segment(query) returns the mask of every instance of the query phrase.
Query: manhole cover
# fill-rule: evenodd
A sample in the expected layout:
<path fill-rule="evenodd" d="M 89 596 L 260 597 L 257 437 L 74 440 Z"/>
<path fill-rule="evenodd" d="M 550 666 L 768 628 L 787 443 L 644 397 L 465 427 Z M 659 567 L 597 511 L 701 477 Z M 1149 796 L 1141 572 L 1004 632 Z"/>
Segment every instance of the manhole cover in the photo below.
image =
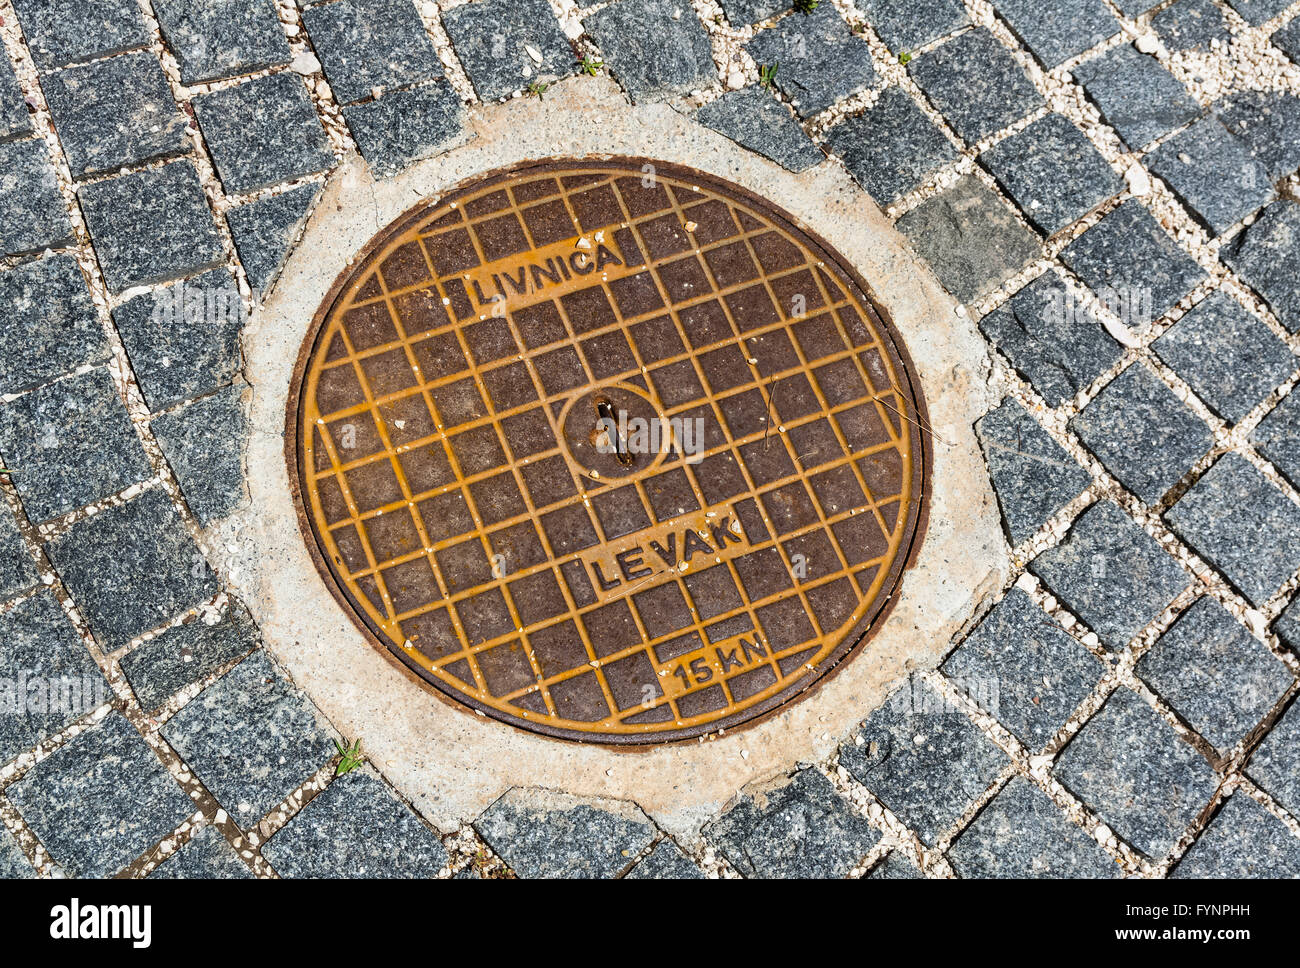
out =
<path fill-rule="evenodd" d="M 903 347 L 846 265 L 773 206 L 742 189 L 692 170 L 639 160 L 544 162 L 481 178 L 449 196 L 416 207 L 374 239 L 329 293 L 304 348 L 290 403 L 290 460 L 310 545 L 324 576 L 358 623 L 435 689 L 497 719 L 556 737 L 617 744 L 674 741 L 750 721 L 799 696 L 848 657 L 881 618 L 921 537 L 928 468 L 923 399 Z"/>

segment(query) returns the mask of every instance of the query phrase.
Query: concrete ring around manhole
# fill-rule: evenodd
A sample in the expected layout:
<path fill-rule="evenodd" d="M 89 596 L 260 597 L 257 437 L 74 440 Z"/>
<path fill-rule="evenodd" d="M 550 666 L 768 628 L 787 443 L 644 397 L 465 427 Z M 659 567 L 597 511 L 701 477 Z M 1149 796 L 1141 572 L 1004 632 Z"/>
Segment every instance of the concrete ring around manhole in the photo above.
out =
<path fill-rule="evenodd" d="M 632 744 L 678 741 L 748 724 L 801 697 L 855 653 L 886 613 L 923 537 L 930 463 L 925 403 L 902 342 L 849 265 L 770 202 L 711 175 L 651 158 L 549 159 L 482 176 L 410 210 L 371 241 L 328 293 L 305 342 L 290 399 L 286 440 L 305 531 L 321 574 L 359 627 L 441 694 L 514 726 L 569 740 Z"/>

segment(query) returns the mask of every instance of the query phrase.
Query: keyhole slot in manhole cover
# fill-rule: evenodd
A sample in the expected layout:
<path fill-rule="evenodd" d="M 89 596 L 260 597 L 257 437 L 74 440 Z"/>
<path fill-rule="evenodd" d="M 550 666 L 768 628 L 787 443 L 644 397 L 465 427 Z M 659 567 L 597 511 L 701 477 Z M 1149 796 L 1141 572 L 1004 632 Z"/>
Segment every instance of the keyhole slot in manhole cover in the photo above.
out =
<path fill-rule="evenodd" d="M 331 590 L 363 631 L 442 695 L 514 726 L 566 739 L 615 744 L 672 742 L 752 722 L 802 696 L 854 653 L 883 619 L 923 535 L 930 463 L 922 392 L 903 345 L 850 266 L 767 201 L 705 173 L 641 159 L 533 162 L 480 178 L 406 213 L 365 247 L 326 297 L 305 343 L 290 396 L 288 458 L 308 547 Z"/>

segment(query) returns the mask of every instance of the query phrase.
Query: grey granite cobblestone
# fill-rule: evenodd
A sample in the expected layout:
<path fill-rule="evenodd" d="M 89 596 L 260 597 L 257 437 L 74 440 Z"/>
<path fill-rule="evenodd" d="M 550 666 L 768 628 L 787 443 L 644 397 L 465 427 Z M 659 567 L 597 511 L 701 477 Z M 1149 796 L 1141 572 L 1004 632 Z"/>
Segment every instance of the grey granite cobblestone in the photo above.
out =
<path fill-rule="evenodd" d="M 305 221 L 322 190 L 319 184 L 305 184 L 282 194 L 262 198 L 228 210 L 225 217 L 253 293 L 260 298 L 267 294 L 289 254 L 292 241 Z"/>
<path fill-rule="evenodd" d="M 521 878 L 613 878 L 624 872 L 641 852 L 655 839 L 656 829 L 636 806 L 617 802 L 587 802 L 568 795 L 535 790 L 511 789 L 474 821 L 474 827 L 498 856 Z"/>
<path fill-rule="evenodd" d="M 1165 519 L 1184 541 L 1219 570 L 1256 605 L 1261 605 L 1300 568 L 1300 508 L 1242 456 L 1230 452 L 1219 459 L 1165 515 Z"/>
<path fill-rule="evenodd" d="M 361 153 L 374 173 L 380 178 L 394 175 L 417 161 L 434 156 L 472 138 L 466 130 L 464 109 L 459 97 L 447 81 L 440 80 L 407 90 L 391 92 L 371 102 L 344 107 L 344 116 Z"/>
<path fill-rule="evenodd" d="M 985 791 L 1008 762 L 1007 756 L 982 734 L 968 718 L 922 680 L 912 678 L 859 726 L 855 740 L 841 747 L 840 766 L 882 801 L 902 822 L 912 828 L 925 843 L 931 845 Z"/>
<path fill-rule="evenodd" d="M 960 0 L 862 0 L 860 6 L 872 27 L 883 42 L 895 53 L 909 51 L 927 44 L 959 29 L 970 22 Z"/>
<path fill-rule="evenodd" d="M 792 0 L 718 0 L 729 23 L 736 27 L 750 25 L 769 18 L 790 8 Z"/>
<path fill-rule="evenodd" d="M 1052 3 L 1044 3 L 1039 0 L 996 0 L 994 6 L 1018 37 L 1048 71 L 1082 53 L 1120 31 L 1120 26 L 1102 0 L 1058 0 Z"/>
<path fill-rule="evenodd" d="M 43 76 L 41 85 L 73 178 L 111 171 L 158 158 L 184 154 L 190 147 L 186 117 L 177 107 L 161 65 L 151 52 L 142 51 L 70 68 Z"/>
<path fill-rule="evenodd" d="M 1262 456 L 1273 464 L 1276 468 L 1293 486 L 1300 487 L 1300 395 L 1293 391 L 1284 398 L 1257 426 L 1251 436 L 1251 441 Z"/>
<path fill-rule="evenodd" d="M 1019 223 L 1005 203 L 975 176 L 963 177 L 943 193 L 926 200 L 899 219 L 897 226 L 920 255 L 927 260 L 939 279 L 958 300 L 970 304 L 988 295 L 1032 260 L 1040 255 L 1041 247 L 1037 236 Z"/>
<path fill-rule="evenodd" d="M 1097 106 L 1106 122 L 1111 125 L 1130 148 L 1136 150 L 1194 120 L 1201 114 L 1200 107 L 1178 80 L 1153 57 L 1139 53 L 1133 46 L 1124 44 L 1078 66 L 1073 72 L 1088 96 Z"/>
<path fill-rule="evenodd" d="M 83 732 L 29 770 L 20 780 L 6 788 L 6 795 L 56 863 L 72 877 L 107 877 L 115 874 L 170 833 L 197 808 L 166 771 L 157 756 L 122 715 L 114 712 L 98 725 Z"/>
<path fill-rule="evenodd" d="M 37 139 L 0 144 L 0 254 L 11 257 L 63 246 L 72 239 L 72 229 L 44 141 Z"/>
<path fill-rule="evenodd" d="M 1151 536 L 1110 501 L 1101 501 L 1091 506 L 1077 519 L 1063 542 L 1039 555 L 1028 567 L 1071 611 L 1096 632 L 1102 643 L 1115 650 L 1121 649 L 1191 583 L 1188 576 Z"/>
<path fill-rule="evenodd" d="M 165 494 L 156 488 L 134 499 L 77 522 L 46 545 L 46 551 L 102 647 L 112 651 L 128 643 L 133 637 L 162 626 L 183 611 L 217 594 L 217 582 L 200 551 Z"/>
<path fill-rule="evenodd" d="M 21 849 L 7 830 L 0 827 L 0 880 L 12 880 L 33 879 L 37 878 L 37 873 Z"/>
<path fill-rule="evenodd" d="M 8 141 L 32 132 L 32 119 L 23 93 L 8 57 L 0 58 L 0 141 Z"/>
<path fill-rule="evenodd" d="M 38 701 L 23 703 L 21 709 L 10 709 L 8 697 L 0 721 L 0 763 L 6 762 L 25 750 L 35 746 L 90 711 L 113 698 L 109 686 L 53 592 L 44 589 L 0 615 L 0 676 L 8 686 L 6 692 L 17 688 L 23 699 L 31 698 Z"/>
<path fill-rule="evenodd" d="M 834 878 L 846 876 L 881 838 L 878 831 L 855 813 L 826 777 L 813 769 L 803 769 L 786 784 L 741 796 L 722 817 L 706 826 L 704 834 L 742 875 L 751 878 Z"/>
<path fill-rule="evenodd" d="M 825 157 L 781 103 L 769 93 L 756 86 L 729 92 L 698 110 L 695 116 L 699 122 L 715 130 L 744 147 L 759 153 L 792 171 L 800 172 L 821 163 Z"/>
<path fill-rule="evenodd" d="M 1300 597 L 1297 597 L 1283 610 L 1274 623 L 1274 629 L 1282 645 L 1290 649 L 1300 657 Z"/>
<path fill-rule="evenodd" d="M 1286 92 L 1241 91 L 1214 103 L 1213 110 L 1220 123 L 1241 142 L 1264 167 L 1274 182 L 1296 171 L 1300 166 L 1300 97 Z M 1300 24 L 1300 17 L 1291 24 Z"/>
<path fill-rule="evenodd" d="M 1300 18 L 1294 18 L 1275 32 L 1271 38 L 1273 44 L 1283 51 L 1293 62 L 1300 60 Z"/>
<path fill-rule="evenodd" d="M 258 631 L 247 611 L 241 604 L 231 602 L 213 624 L 208 624 L 202 614 L 183 624 L 169 628 L 127 653 L 120 661 L 122 671 L 146 714 L 153 714 L 171 697 L 182 689 L 214 673 L 222 666 L 246 655 L 258 646 Z"/>
<path fill-rule="evenodd" d="M 1091 476 L 1070 457 L 1015 399 L 1009 398 L 977 422 L 976 427 L 1006 530 L 1013 544 L 1019 544 L 1035 534 L 1050 518 L 1091 484 Z"/>
<path fill-rule="evenodd" d="M 1239 422 L 1274 389 L 1292 374 L 1300 363 L 1289 347 L 1252 313 L 1222 292 L 1215 292 L 1199 303 L 1152 344 L 1156 354 L 1193 388 L 1204 401 L 1230 423 Z"/>
<path fill-rule="evenodd" d="M 574 73 L 577 59 L 547 0 L 483 0 L 477 3 L 455 7 L 443 13 L 443 23 L 455 50 L 478 96 L 485 101 L 499 100 L 536 82 L 553 80 Z M 535 59 L 530 49 L 540 55 L 540 62 Z"/>
<path fill-rule="evenodd" d="M 1247 774 L 1294 816 L 1300 816 L 1300 702 L 1292 701 L 1291 705 L 1256 750 L 1247 765 Z"/>
<path fill-rule="evenodd" d="M 333 92 L 341 104 L 350 104 L 371 96 L 375 88 L 394 88 L 443 77 L 443 68 L 412 0 L 340 0 L 340 2 L 313 6 L 303 11 L 303 20 Z"/>
<path fill-rule="evenodd" d="M 195 98 L 193 106 L 223 186 L 228 194 L 242 194 L 331 168 L 336 160 L 308 92 L 297 74 L 290 72 L 268 76 Z"/>
<path fill-rule="evenodd" d="M 86 221 L 109 290 L 118 293 L 135 286 L 168 281 L 217 265 L 224 258 L 213 217 L 192 164 L 181 160 L 156 169 L 118 177 L 81 188 L 79 194 Z"/>
<path fill-rule="evenodd" d="M 148 45 L 150 37 L 136 0 L 14 0 L 13 4 L 37 68 L 48 69 Z"/>
<path fill-rule="evenodd" d="M 1213 599 L 1204 596 L 1188 609 L 1137 664 L 1136 673 L 1170 704 L 1176 713 L 1221 752 L 1229 751 L 1272 708 L 1295 679 L 1283 664 Z"/>
<path fill-rule="evenodd" d="M 924 879 L 922 872 L 918 869 L 913 861 L 904 856 L 903 849 L 899 848 L 890 852 L 881 863 L 877 864 L 868 875 L 868 879 L 879 880 L 915 880 Z"/>
<path fill-rule="evenodd" d="M 206 526 L 228 516 L 246 503 L 248 498 L 243 469 L 243 443 L 247 434 L 244 406 L 245 384 L 236 384 L 189 404 L 178 410 L 154 418 L 151 427 L 180 484 L 184 498 L 199 525 Z"/>
<path fill-rule="evenodd" d="M 775 85 L 791 102 L 801 117 L 807 118 L 828 108 L 840 100 L 876 84 L 878 80 L 866 41 L 854 34 L 831 3 L 822 3 L 809 15 L 796 14 L 781 21 L 775 28 L 758 33 L 745 47 L 758 64 L 776 65 Z"/>
<path fill-rule="evenodd" d="M 1145 503 L 1154 504 L 1209 451 L 1214 441 L 1209 429 L 1184 402 L 1143 363 L 1135 363 L 1108 384 L 1068 425 L 1114 476 Z"/>
<path fill-rule="evenodd" d="M 944 663 L 941 670 L 1011 731 L 1031 751 L 1040 749 L 1056 734 L 1099 681 L 1103 671 L 1102 665 L 1078 640 L 1047 615 L 1021 590 L 1014 587 Z"/>
<path fill-rule="evenodd" d="M 99 368 L 49 384 L 0 406 L 0 462 L 15 472 L 11 477 L 31 521 L 42 522 L 114 494 L 150 476 L 150 465 L 107 368 Z"/>
<path fill-rule="evenodd" d="M 7 323 L 0 331 L 0 394 L 21 392 L 82 366 L 106 362 L 109 356 L 108 344 L 84 277 L 76 260 L 69 255 L 56 255 L 0 271 L 0 315 Z"/>
<path fill-rule="evenodd" d="M 1151 858 L 1165 856 L 1197 814 L 1208 804 L 1219 783 L 1216 774 L 1191 745 L 1183 741 L 1140 696 L 1122 687 L 1111 696 L 1093 718 L 1087 722 L 1062 753 L 1055 768 L 1056 776 L 1123 839 Z"/>
<path fill-rule="evenodd" d="M 38 579 L 34 564 L 21 538 L 17 523 L 8 508 L 0 508 L 0 600 L 6 600 L 35 584 Z"/>
<path fill-rule="evenodd" d="M 1121 875 L 1119 867 L 1097 842 L 1069 820 L 1044 792 L 1023 777 L 1015 777 L 993 799 L 957 839 L 947 855 L 955 872 L 962 878 L 1115 878 Z"/>
<path fill-rule="evenodd" d="M 1266 167 L 1253 157 L 1248 147 L 1237 139 L 1217 120 L 1207 117 L 1175 135 L 1147 156 L 1146 163 L 1153 173 L 1164 180 L 1197 220 L 1217 236 L 1276 198 Z"/>
<path fill-rule="evenodd" d="M 1220 254 L 1222 260 L 1261 296 L 1284 327 L 1292 333 L 1300 331 L 1300 205 L 1290 200 L 1281 200 L 1270 206 L 1257 219 L 1225 244 Z"/>
<path fill-rule="evenodd" d="M 625 876 L 629 879 L 682 880 L 704 879 L 704 875 L 681 851 L 671 840 L 663 840 L 656 845 L 645 859 L 640 862 Z"/>
<path fill-rule="evenodd" d="M 1214 39 L 1226 44 L 1231 38 L 1224 16 L 1213 0 L 1179 0 L 1155 15 L 1152 21 L 1152 27 L 1167 48 L 1178 51 L 1208 51 Z"/>
<path fill-rule="evenodd" d="M 1015 58 L 984 28 L 965 32 L 937 48 L 910 61 L 907 69 L 929 101 L 944 117 L 959 136 L 968 142 L 975 143 L 1002 130 L 1041 107 L 1045 102 Z"/>
<path fill-rule="evenodd" d="M 215 826 L 209 825 L 202 828 L 182 847 L 147 876 L 152 879 L 161 879 L 241 880 L 254 878 L 252 871 L 240 858 Z"/>
<path fill-rule="evenodd" d="M 272 0 L 154 0 L 154 7 L 164 38 L 178 60 L 182 82 L 188 85 L 221 79 L 289 63 L 291 53 Z"/>
<path fill-rule="evenodd" d="M 1244 792 L 1238 792 L 1229 798 L 1214 817 L 1205 831 L 1183 857 L 1171 874 L 1173 878 L 1221 878 L 1252 879 L 1300 877 L 1300 840 L 1279 820 Z"/>
<path fill-rule="evenodd" d="M 439 838 L 387 789 L 382 782 L 363 769 L 338 778 L 263 846 L 262 853 L 281 876 L 295 878 L 433 878 L 448 864 L 448 855 Z"/>
<path fill-rule="evenodd" d="M 634 103 L 663 100 L 712 85 L 717 79 L 708 36 L 695 14 L 693 7 L 668 0 L 618 0 L 583 19 L 583 26 L 599 46 L 608 67 Z"/>
<path fill-rule="evenodd" d="M 1293 0 L 1227 0 L 1228 4 L 1249 24 L 1253 26 L 1261 26 L 1285 10 L 1292 4 Z"/>
<path fill-rule="evenodd" d="M 250 656 L 188 703 L 162 727 L 161 734 L 241 828 L 250 829 L 333 757 L 335 748 L 312 703 L 274 667 L 263 651 Z"/>

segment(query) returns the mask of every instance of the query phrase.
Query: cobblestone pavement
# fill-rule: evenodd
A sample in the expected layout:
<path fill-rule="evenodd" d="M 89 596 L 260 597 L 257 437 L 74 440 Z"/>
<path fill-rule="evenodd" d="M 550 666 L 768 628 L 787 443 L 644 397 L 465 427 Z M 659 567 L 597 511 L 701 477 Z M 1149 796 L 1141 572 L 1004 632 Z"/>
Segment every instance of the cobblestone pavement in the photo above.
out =
<path fill-rule="evenodd" d="M 1300 596 L 1300 397 L 1293 393 L 1300 345 L 1300 4 L 1281 0 L 825 0 L 806 15 L 777 0 L 622 0 L 580 8 L 571 0 L 0 0 L 0 317 L 0 496 L 0 720 L 0 876 L 497 876 L 509 869 L 525 876 L 1223 876 L 1300 874 Z M 377 174 L 391 174 L 462 141 L 463 104 L 544 93 L 543 85 L 580 72 L 610 72 L 634 102 L 663 100 L 791 170 L 841 163 L 888 214 L 988 337 L 1002 402 L 977 426 L 1012 548 L 1013 582 L 938 669 L 918 673 L 847 737 L 837 756 L 739 798 L 691 840 L 670 840 L 635 806 L 517 789 L 447 836 L 406 807 L 370 765 L 336 778 L 338 735 L 260 646 L 256 626 L 205 561 L 206 529 L 245 501 L 238 443 L 245 433 L 238 337 L 244 313 L 266 294 L 331 169 L 355 146 Z M 70 703 L 26 686 L 54 681 L 75 692 Z"/>

